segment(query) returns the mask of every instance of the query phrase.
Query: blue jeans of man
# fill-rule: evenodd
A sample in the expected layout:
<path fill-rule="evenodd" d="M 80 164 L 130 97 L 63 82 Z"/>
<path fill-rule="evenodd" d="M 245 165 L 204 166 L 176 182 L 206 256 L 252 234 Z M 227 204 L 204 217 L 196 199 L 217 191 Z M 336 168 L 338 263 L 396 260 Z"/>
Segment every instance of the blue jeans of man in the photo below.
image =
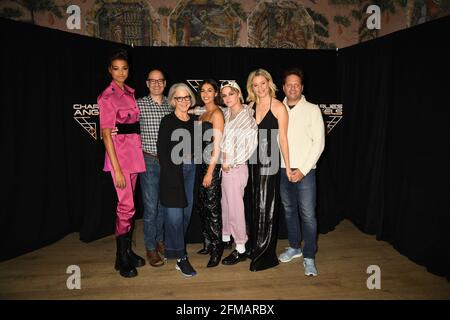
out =
<path fill-rule="evenodd" d="M 314 259 L 317 248 L 316 240 L 317 234 L 317 223 L 315 210 L 316 206 L 316 177 L 314 168 L 299 182 L 290 182 L 287 177 L 285 169 L 281 169 L 281 175 L 280 194 L 285 213 L 289 244 L 293 248 L 298 249 L 303 237 L 304 244 L 303 251 L 304 258 L 310 258 Z"/>
<path fill-rule="evenodd" d="M 154 157 L 144 153 L 144 158 L 146 167 L 146 171 L 140 174 L 140 181 L 142 193 L 144 210 L 143 214 L 144 226 L 144 239 L 146 250 L 155 250 L 157 241 L 163 241 L 164 237 L 163 230 L 164 216 L 165 208 L 160 204 L 159 199 L 160 166 L 158 160 Z"/>
<path fill-rule="evenodd" d="M 186 208 L 166 208 L 165 221 L 165 257 L 169 259 L 174 258 L 180 259 L 186 257 L 186 251 L 185 238 L 191 217 L 193 205 L 193 196 L 195 177 L 195 164 L 185 163 L 183 166 L 184 188 L 188 204 Z"/>

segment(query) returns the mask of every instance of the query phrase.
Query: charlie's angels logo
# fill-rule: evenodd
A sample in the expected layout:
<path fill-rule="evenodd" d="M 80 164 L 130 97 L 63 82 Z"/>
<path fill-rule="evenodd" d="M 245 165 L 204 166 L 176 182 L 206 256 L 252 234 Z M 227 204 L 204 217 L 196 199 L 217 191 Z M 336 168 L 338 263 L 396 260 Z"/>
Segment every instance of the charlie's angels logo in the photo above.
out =
<path fill-rule="evenodd" d="M 331 131 L 341 120 L 343 116 L 343 105 L 341 104 L 319 104 L 319 108 L 320 108 L 324 117 L 324 120 L 326 124 L 326 128 L 327 134 L 331 132 Z"/>
<path fill-rule="evenodd" d="M 78 122 L 84 130 L 89 133 L 90 136 L 97 140 L 97 125 L 99 113 L 98 105 L 96 104 L 73 104 L 74 116 L 74 120 Z"/>
<path fill-rule="evenodd" d="M 192 79 L 194 80 L 186 80 L 187 82 L 195 92 L 198 92 L 198 89 L 200 85 L 203 80 L 198 80 Z"/>

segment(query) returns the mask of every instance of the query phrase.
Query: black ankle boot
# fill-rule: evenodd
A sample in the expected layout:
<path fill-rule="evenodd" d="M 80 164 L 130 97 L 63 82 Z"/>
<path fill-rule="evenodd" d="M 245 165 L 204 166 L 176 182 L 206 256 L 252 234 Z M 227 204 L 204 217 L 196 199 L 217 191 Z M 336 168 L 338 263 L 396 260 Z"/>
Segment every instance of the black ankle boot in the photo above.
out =
<path fill-rule="evenodd" d="M 220 262 L 224 250 L 223 245 L 212 250 L 210 259 L 207 265 L 208 268 L 217 266 Z"/>
<path fill-rule="evenodd" d="M 117 250 L 116 255 L 115 269 L 119 271 L 121 276 L 129 278 L 129 277 L 133 277 L 137 276 L 137 271 L 136 269 L 130 260 L 128 253 L 128 249 L 129 241 L 127 234 L 123 234 L 123 235 L 116 237 Z"/>
<path fill-rule="evenodd" d="M 127 234 L 128 240 L 128 244 L 127 251 L 129 258 L 130 261 L 135 268 L 144 266 L 145 264 L 145 259 L 136 254 L 132 251 L 132 229 L 130 229 L 130 230 Z"/>

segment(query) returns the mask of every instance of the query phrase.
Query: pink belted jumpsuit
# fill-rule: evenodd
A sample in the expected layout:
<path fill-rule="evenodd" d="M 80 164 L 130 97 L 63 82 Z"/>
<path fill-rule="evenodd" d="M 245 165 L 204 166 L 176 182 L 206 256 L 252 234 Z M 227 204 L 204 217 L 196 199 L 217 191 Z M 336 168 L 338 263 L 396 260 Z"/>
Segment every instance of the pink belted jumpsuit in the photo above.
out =
<path fill-rule="evenodd" d="M 130 230 L 132 218 L 135 212 L 134 197 L 134 192 L 138 174 L 145 171 L 145 165 L 141 143 L 141 138 L 139 133 L 133 133 L 121 134 L 120 128 L 118 134 L 112 137 L 113 143 L 120 167 L 125 178 L 126 183 L 126 187 L 122 189 L 115 187 L 116 191 L 118 198 L 115 235 L 118 236 L 125 234 Z M 123 91 L 113 80 L 110 85 L 101 93 L 97 100 L 99 108 L 100 118 L 100 129 L 107 128 L 113 129 L 119 124 L 132 124 L 138 122 L 140 113 L 134 95 L 134 90 L 125 84 Z M 106 152 L 103 170 L 111 172 L 114 184 L 116 186 L 115 175 L 108 155 Z"/>

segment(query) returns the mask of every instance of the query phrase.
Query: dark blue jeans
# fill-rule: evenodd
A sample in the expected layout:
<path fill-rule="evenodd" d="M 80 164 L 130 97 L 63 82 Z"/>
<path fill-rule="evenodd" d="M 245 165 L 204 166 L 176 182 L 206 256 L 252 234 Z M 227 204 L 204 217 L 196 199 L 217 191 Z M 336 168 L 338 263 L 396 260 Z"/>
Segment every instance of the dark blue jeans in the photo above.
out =
<path fill-rule="evenodd" d="M 157 241 L 162 241 L 164 238 L 163 227 L 165 208 L 160 204 L 159 199 L 160 166 L 157 159 L 149 155 L 144 154 L 144 158 L 147 171 L 140 174 L 140 179 L 143 201 L 144 239 L 146 250 L 155 250 Z"/>
<path fill-rule="evenodd" d="M 281 175 L 280 194 L 285 213 L 289 244 L 293 248 L 299 248 L 303 236 L 304 245 L 303 250 L 303 254 L 305 258 L 310 258 L 314 259 L 317 248 L 316 240 L 317 234 L 317 223 L 315 211 L 316 203 L 316 181 L 315 170 L 311 170 L 300 182 L 294 183 L 289 181 L 286 174 L 286 170 L 282 168 Z"/>
<path fill-rule="evenodd" d="M 185 237 L 192 213 L 193 201 L 193 195 L 195 176 L 195 164 L 188 163 L 190 164 L 183 164 L 183 169 L 184 185 L 188 206 L 184 208 L 166 208 L 165 219 L 165 257 L 169 259 L 174 258 L 180 259 L 185 257 L 186 255 Z"/>

